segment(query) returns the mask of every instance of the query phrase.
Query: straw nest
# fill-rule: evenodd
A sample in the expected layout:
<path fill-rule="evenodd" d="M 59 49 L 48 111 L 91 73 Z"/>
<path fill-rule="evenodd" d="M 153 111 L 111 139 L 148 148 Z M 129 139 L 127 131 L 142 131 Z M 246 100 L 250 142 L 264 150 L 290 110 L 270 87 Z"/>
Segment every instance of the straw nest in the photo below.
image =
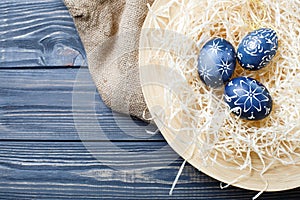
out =
<path fill-rule="evenodd" d="M 150 7 L 149 19 L 155 31 L 144 31 L 149 41 L 149 34 L 151 35 L 152 45 L 156 46 L 156 50 L 147 52 L 149 63 L 163 65 L 170 69 L 169 74 L 176 73 L 177 78 L 168 80 L 164 96 L 166 100 L 164 114 L 157 112 L 153 118 L 158 118 L 163 122 L 163 126 L 172 132 L 185 132 L 179 136 L 187 144 L 192 145 L 202 163 L 208 165 L 221 164 L 226 168 L 246 169 L 250 172 L 254 170 L 263 175 L 276 162 L 285 165 L 292 165 L 299 164 L 300 154 L 300 61 L 300 2 L 295 0 L 286 1 L 274 0 L 251 1 L 247 0 L 204 0 L 200 1 L 190 0 L 168 0 L 165 4 L 154 11 Z M 260 121 L 249 121 L 240 119 L 231 113 L 223 101 L 223 91 L 209 89 L 201 82 L 197 70 L 197 59 L 199 50 L 205 42 L 214 37 L 222 37 L 229 41 L 236 47 L 246 34 L 261 27 L 274 29 L 277 33 L 279 40 L 279 48 L 276 55 L 268 66 L 258 71 L 247 71 L 237 65 L 234 77 L 242 76 L 248 76 L 256 79 L 267 87 L 273 97 L 273 110 L 270 116 Z M 174 119 L 180 117 L 180 125 L 174 126 Z M 220 161 L 220 157 L 224 161 L 234 163 L 229 166 Z M 184 81 L 178 84 L 178 79 L 183 77 Z M 182 83 L 187 82 L 186 87 Z M 183 138 L 188 136 L 189 140 Z M 192 153 L 190 157 L 196 155 Z"/>

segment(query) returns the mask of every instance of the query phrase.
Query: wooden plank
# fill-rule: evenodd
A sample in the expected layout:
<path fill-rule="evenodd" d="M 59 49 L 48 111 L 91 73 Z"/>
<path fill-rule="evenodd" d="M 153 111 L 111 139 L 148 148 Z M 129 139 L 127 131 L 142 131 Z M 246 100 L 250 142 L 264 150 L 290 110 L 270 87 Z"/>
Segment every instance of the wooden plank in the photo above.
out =
<path fill-rule="evenodd" d="M 182 162 L 181 158 L 176 159 L 176 154 L 169 150 L 156 151 L 167 144 L 163 142 L 151 142 L 135 144 L 123 142 L 118 143 L 119 151 L 108 143 L 102 142 L 96 144 L 97 148 L 97 153 L 102 155 L 102 160 L 95 159 L 92 154 L 88 152 L 83 144 L 79 142 L 73 142 L 69 143 L 61 142 L 57 143 L 41 142 L 0 142 L 0 198 L 11 199 L 31 199 L 35 198 L 42 199 L 46 198 L 53 199 L 129 199 L 245 199 L 250 199 L 257 193 L 252 191 L 248 191 L 232 187 L 228 189 L 220 190 L 218 182 L 199 172 L 189 165 L 185 167 L 174 192 L 172 198 L 167 195 L 180 166 Z M 300 189 L 277 193 L 265 193 L 262 199 L 275 199 L 279 198 L 290 199 L 299 197 Z M 130 171 L 130 167 L 134 167 L 139 164 L 140 170 L 135 169 Z M 144 157 L 146 152 L 152 152 L 153 156 Z M 121 149 L 128 149 L 127 154 L 121 153 Z M 106 159 L 111 161 L 108 165 L 106 161 L 100 162 Z M 123 168 L 114 169 L 115 165 Z"/>
<path fill-rule="evenodd" d="M 72 18 L 69 14 L 67 9 L 61 0 L 32 0 L 28 1 L 24 0 L 15 0 L 11 1 L 0 1 L 0 11 L 1 15 L 0 22 L 0 67 L 8 67 L 12 68 L 28 66 L 32 67 L 41 66 L 86 66 L 84 49 L 79 37 Z"/>
<path fill-rule="evenodd" d="M 78 140 L 82 139 L 91 140 L 163 140 L 160 134 L 153 136 L 145 130 L 155 131 L 156 128 L 138 120 L 134 120 L 127 116 L 114 113 L 104 105 L 99 96 L 87 68 L 75 69 L 70 68 L 66 69 L 60 69 L 6 70 L 1 70 L 0 77 L 0 133 L 0 140 Z"/>

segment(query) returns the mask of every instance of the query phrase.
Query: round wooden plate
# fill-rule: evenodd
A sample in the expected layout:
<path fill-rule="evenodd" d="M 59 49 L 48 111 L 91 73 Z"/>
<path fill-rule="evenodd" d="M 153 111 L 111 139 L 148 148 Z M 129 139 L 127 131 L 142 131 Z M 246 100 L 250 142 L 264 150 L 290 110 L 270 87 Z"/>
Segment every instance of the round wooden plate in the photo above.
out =
<path fill-rule="evenodd" d="M 189 163 L 202 172 L 216 179 L 225 183 L 231 183 L 242 175 L 247 175 L 247 176 L 232 184 L 233 185 L 241 188 L 259 191 L 265 190 L 268 191 L 280 191 L 295 188 L 300 186 L 300 167 L 296 165 L 294 166 L 284 166 L 278 163 L 273 164 L 271 168 L 264 174 L 265 181 L 262 180 L 260 173 L 254 170 L 249 174 L 247 169 L 243 170 L 231 169 L 229 168 L 235 164 L 224 160 L 221 156 L 217 158 L 220 165 L 204 165 L 200 158 L 199 152 L 195 150 L 195 145 L 194 145 L 188 141 L 192 140 L 190 133 L 184 131 L 179 128 L 178 132 L 169 129 L 167 123 L 171 124 L 174 127 L 180 127 L 184 123 L 189 123 L 183 120 L 180 113 L 174 117 L 172 121 L 165 122 L 171 112 L 165 108 L 169 102 L 164 95 L 165 89 L 164 85 L 167 85 L 169 81 L 177 80 L 178 84 L 186 85 L 185 80 L 181 77 L 179 73 L 173 75 L 168 67 L 168 63 L 164 63 L 163 59 L 159 59 L 150 57 L 157 48 L 152 42 L 155 35 L 155 30 L 151 33 L 150 29 L 159 27 L 154 23 L 152 12 L 149 12 L 143 26 L 142 34 L 140 40 L 140 52 L 139 57 L 140 71 L 140 75 L 143 93 L 148 107 L 152 116 L 154 116 L 154 120 L 163 135 L 169 144 L 178 154 L 189 162 Z M 156 0 L 151 9 L 154 12 L 162 6 L 167 4 L 170 0 Z M 156 116 L 162 116 L 160 112 L 164 109 L 164 117 L 160 118 Z M 159 25 L 159 26 L 163 26 L 163 22 Z M 266 189 L 266 182 L 267 181 L 268 186 Z M 254 161 L 253 165 L 258 164 Z M 172 12 L 169 13 L 171 16 Z"/>

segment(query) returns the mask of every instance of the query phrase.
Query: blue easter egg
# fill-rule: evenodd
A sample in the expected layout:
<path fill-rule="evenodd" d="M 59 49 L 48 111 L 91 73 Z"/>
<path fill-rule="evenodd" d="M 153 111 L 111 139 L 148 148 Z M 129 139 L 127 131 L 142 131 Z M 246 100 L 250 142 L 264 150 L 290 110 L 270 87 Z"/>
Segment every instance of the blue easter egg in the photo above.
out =
<path fill-rule="evenodd" d="M 261 28 L 250 33 L 242 39 L 238 47 L 237 52 L 237 59 L 240 65 L 244 68 L 250 70 L 258 70 L 266 66 L 272 59 L 275 55 L 277 51 L 278 47 L 278 39 L 277 35 L 275 31 L 269 28 Z"/>
<path fill-rule="evenodd" d="M 271 113 L 272 109 L 272 99 L 269 92 L 265 86 L 256 80 L 248 77 L 239 77 L 233 79 L 225 86 L 224 95 L 224 99 L 233 113 L 245 119 L 252 120 L 258 120 L 262 119 L 266 117 Z"/>
<path fill-rule="evenodd" d="M 229 80 L 232 76 L 236 66 L 236 55 L 235 50 L 231 43 L 222 38 L 214 38 L 207 42 L 200 51 L 198 59 L 198 71 L 201 79 L 206 85 L 214 88 L 218 87 L 222 85 Z"/>

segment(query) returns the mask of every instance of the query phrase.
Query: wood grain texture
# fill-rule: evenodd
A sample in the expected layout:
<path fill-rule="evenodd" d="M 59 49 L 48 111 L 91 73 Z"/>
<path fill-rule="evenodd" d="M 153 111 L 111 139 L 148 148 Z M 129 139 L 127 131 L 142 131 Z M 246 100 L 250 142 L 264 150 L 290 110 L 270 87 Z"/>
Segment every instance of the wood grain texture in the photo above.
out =
<path fill-rule="evenodd" d="M 120 149 L 129 149 L 128 154 L 119 156 L 119 151 L 104 142 L 97 143 L 97 152 L 103 155 L 103 159 L 107 158 L 111 161 L 110 165 L 95 159 L 85 148 L 82 143 L 78 142 L 65 143 L 43 142 L 0 142 L 0 167 L 1 171 L 0 186 L 0 198 L 13 199 L 31 199 L 33 198 L 44 199 L 151 199 L 251 199 L 256 193 L 251 191 L 247 191 L 233 187 L 225 190 L 221 190 L 218 182 L 199 172 L 189 165 L 186 166 L 176 188 L 172 197 L 168 197 L 169 190 L 179 167 L 183 163 L 181 159 L 172 160 L 176 154 L 170 150 L 161 153 L 160 157 L 156 155 L 155 151 L 165 145 L 165 142 L 151 142 L 135 144 L 131 142 L 124 142 L 118 143 Z M 267 193 L 263 195 L 264 199 L 273 199 L 277 198 L 292 199 L 298 197 L 299 190 L 294 190 L 280 193 Z M 139 163 L 141 167 L 148 168 L 153 166 L 153 170 L 148 172 L 135 170 L 129 171 L 125 171 L 113 169 L 114 165 L 126 167 L 133 165 L 135 163 Z M 146 159 L 143 156 L 144 152 L 154 151 L 152 158 Z M 130 156 L 134 152 L 139 152 L 141 156 Z M 118 159 L 114 161 L 112 157 L 117 157 Z"/>
<path fill-rule="evenodd" d="M 72 19 L 67 10 L 67 9 L 61 0 L 43 0 L 45 1 L 35 0 L 28 1 L 24 0 L 16 1 L 17 0 L 9 1 L 0 1 L 0 11 L 1 15 L 0 20 L 0 67 L 10 67 L 12 68 L 28 66 L 34 67 L 39 66 L 86 66 L 85 57 L 85 52 Z"/>
<path fill-rule="evenodd" d="M 0 131 L 1 129 L 0 139 L 19 140 L 77 140 L 81 139 L 78 134 L 76 128 L 84 132 L 85 139 L 92 140 L 163 140 L 160 134 L 153 136 L 145 130 L 155 131 L 156 127 L 147 124 L 138 120 L 133 119 L 128 116 L 115 113 L 105 106 L 101 99 L 91 78 L 88 69 L 83 68 L 81 69 L 57 69 L 11 70 L 1 70 L 0 77 Z M 105 137 L 101 137 L 104 133 Z M 95 123 L 90 122 L 95 121 Z"/>

